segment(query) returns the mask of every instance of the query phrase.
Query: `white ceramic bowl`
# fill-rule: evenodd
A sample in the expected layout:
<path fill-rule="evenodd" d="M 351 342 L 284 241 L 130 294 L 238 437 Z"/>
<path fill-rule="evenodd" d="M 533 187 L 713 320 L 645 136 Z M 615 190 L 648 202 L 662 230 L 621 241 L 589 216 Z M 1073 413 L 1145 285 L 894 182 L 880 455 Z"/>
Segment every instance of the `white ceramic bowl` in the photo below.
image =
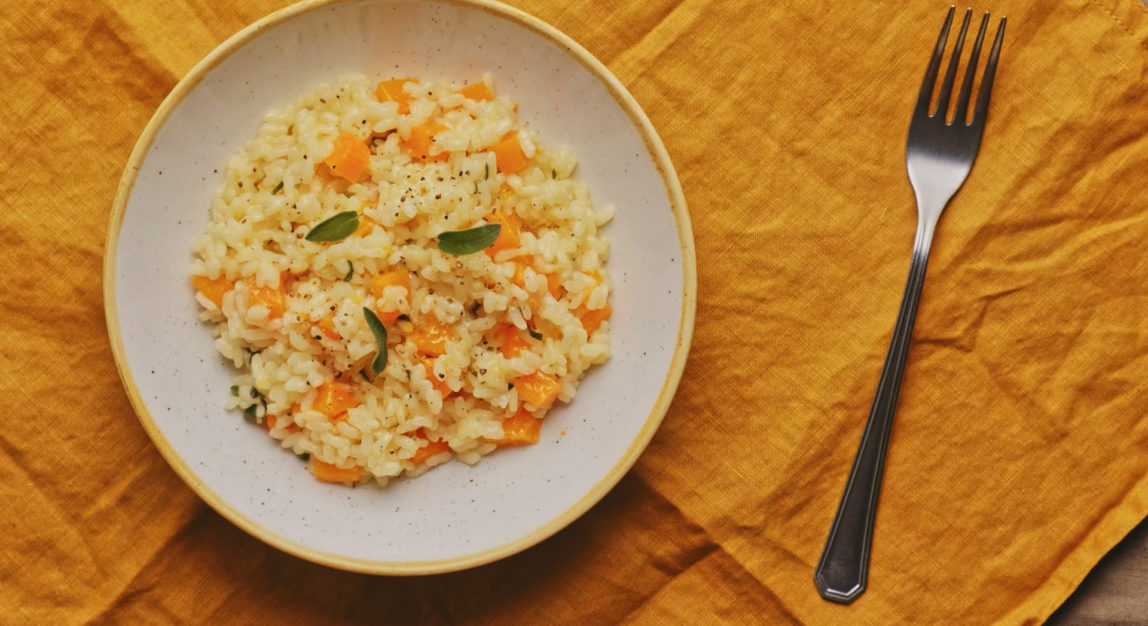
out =
<path fill-rule="evenodd" d="M 172 468 L 216 511 L 256 537 L 297 556 L 339 568 L 385 574 L 431 573 L 470 567 L 518 552 L 558 531 L 598 501 L 632 465 L 652 437 L 669 404 L 685 364 L 695 309 L 695 259 L 689 219 L 678 181 L 661 141 L 636 102 L 603 65 L 561 32 L 513 8 L 478 0 L 304 2 L 266 17 L 230 38 L 199 63 L 172 91 L 143 132 L 125 170 L 113 210 L 105 259 L 105 307 L 110 336 L 123 382 L 144 427 Z M 612 247 L 608 267 L 614 282 L 610 361 L 589 373 L 573 402 L 549 413 L 539 445 L 496 452 L 473 467 L 453 461 L 416 479 L 396 481 L 386 488 L 333 486 L 316 482 L 299 461 L 237 415 L 222 409 L 234 372 L 214 351 L 208 326 L 198 322 L 188 274 L 192 241 L 208 223 L 208 208 L 228 157 L 253 135 L 266 111 L 287 104 L 316 84 L 353 71 L 382 79 L 402 74 L 469 82 L 490 71 L 499 92 L 517 100 L 521 117 L 536 128 L 548 145 L 569 144 L 580 163 L 575 175 L 589 187 L 595 203 L 614 203 L 617 215 L 605 231 Z"/>

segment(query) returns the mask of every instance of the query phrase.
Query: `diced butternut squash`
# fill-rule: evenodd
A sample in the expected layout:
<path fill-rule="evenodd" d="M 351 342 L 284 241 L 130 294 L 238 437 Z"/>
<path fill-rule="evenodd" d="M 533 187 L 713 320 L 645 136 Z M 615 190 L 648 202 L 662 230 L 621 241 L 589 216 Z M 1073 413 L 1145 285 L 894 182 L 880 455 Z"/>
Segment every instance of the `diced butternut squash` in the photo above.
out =
<path fill-rule="evenodd" d="M 463 86 L 459 91 L 461 95 L 471 100 L 480 101 L 489 101 L 494 99 L 493 93 L 483 81 Z"/>
<path fill-rule="evenodd" d="M 234 289 L 234 283 L 222 276 L 215 279 L 211 279 L 205 276 L 193 276 L 191 280 L 193 287 L 218 307 L 221 308 L 224 296 Z"/>
<path fill-rule="evenodd" d="M 538 408 L 547 408 L 556 400 L 561 390 L 561 385 L 554 377 L 540 371 L 536 371 L 532 374 L 516 378 L 513 382 L 520 398 Z"/>
<path fill-rule="evenodd" d="M 335 139 L 333 149 L 323 162 L 329 169 L 332 175 L 342 178 L 350 182 L 357 182 L 363 178 L 367 171 L 369 164 L 370 151 L 364 140 L 350 133 L 342 133 Z"/>
<path fill-rule="evenodd" d="M 435 358 L 431 357 L 423 357 L 422 362 L 425 368 L 426 376 L 436 390 L 440 392 L 444 399 L 450 395 L 452 391 L 448 384 L 443 380 L 441 380 L 435 375 L 434 370 Z"/>
<path fill-rule="evenodd" d="M 375 93 L 376 99 L 381 102 L 385 102 L 392 101 L 398 103 L 398 113 L 406 115 L 410 112 L 410 102 L 414 99 L 404 91 L 403 85 L 410 82 L 417 82 L 417 80 L 412 78 L 395 78 L 378 83 Z"/>
<path fill-rule="evenodd" d="M 376 315 L 383 324 L 391 324 L 403 314 L 398 310 L 384 311 L 375 309 Z"/>
<path fill-rule="evenodd" d="M 499 210 L 485 218 L 488 223 L 501 225 L 499 234 L 494 243 L 483 250 L 489 257 L 493 258 L 497 252 L 504 250 L 518 248 L 521 242 L 519 221 L 514 214 L 508 214 Z"/>
<path fill-rule="evenodd" d="M 547 285 L 547 290 L 556 300 L 562 298 L 565 293 L 565 289 L 561 286 L 561 281 L 557 274 L 544 273 L 531 263 L 529 266 L 534 268 L 535 272 L 542 274 L 546 277 Z M 511 280 L 517 286 L 525 288 L 525 277 L 524 272 L 527 265 L 523 264 L 521 259 L 514 259 L 515 269 L 514 274 Z M 537 309 L 540 302 L 537 302 L 533 308 Z"/>
<path fill-rule="evenodd" d="M 385 289 L 391 286 L 400 286 L 405 288 L 410 293 L 410 283 L 409 272 L 403 269 L 398 269 L 373 276 L 370 282 L 370 289 L 372 294 L 377 298 L 382 297 Z"/>
<path fill-rule="evenodd" d="M 281 279 L 279 287 L 258 286 L 253 279 L 248 279 L 248 306 L 265 306 L 268 310 L 270 319 L 281 318 L 286 311 L 284 284 Z"/>
<path fill-rule="evenodd" d="M 419 448 L 411 458 L 410 461 L 417 465 L 421 465 L 431 458 L 441 454 L 451 452 L 452 450 L 448 443 L 444 441 L 427 441 L 426 444 Z"/>
<path fill-rule="evenodd" d="M 427 356 L 440 356 L 446 352 L 446 348 L 450 335 L 450 327 L 431 316 L 421 321 L 408 336 L 414 342 L 420 353 Z"/>
<path fill-rule="evenodd" d="M 605 306 L 600 309 L 589 310 L 584 304 L 573 312 L 579 318 L 584 328 L 588 334 L 592 334 L 600 327 L 601 323 L 610 318 L 612 314 L 612 308 L 608 302 Z M 595 281 L 595 286 L 600 285 L 603 280 L 601 274 L 598 270 L 594 270 L 586 274 Z"/>
<path fill-rule="evenodd" d="M 410 129 L 410 138 L 401 143 L 405 147 L 413 161 L 432 162 L 447 161 L 450 154 L 444 151 L 434 155 L 431 154 L 431 148 L 434 143 L 434 136 L 449 127 L 433 122 L 428 122 Z"/>
<path fill-rule="evenodd" d="M 400 269 L 373 276 L 370 282 L 370 292 L 377 299 L 383 298 L 385 288 L 396 286 L 405 288 L 409 297 L 411 287 L 408 271 L 401 269 Z M 402 313 L 397 309 L 380 309 L 376 309 L 376 314 L 385 325 L 395 321 Z"/>
<path fill-rule="evenodd" d="M 321 482 L 332 483 L 354 483 L 360 481 L 364 469 L 360 466 L 354 466 L 350 468 L 343 468 L 312 458 L 310 464 L 311 471 L 317 480 Z"/>
<path fill-rule="evenodd" d="M 521 331 L 517 327 L 512 324 L 502 324 L 495 328 L 496 337 L 501 341 L 499 352 L 506 358 L 513 358 L 519 355 L 522 351 L 530 349 L 530 344 L 522 335 Z"/>
<path fill-rule="evenodd" d="M 339 382 L 329 382 L 321 385 L 316 389 L 317 394 L 312 404 L 312 409 L 324 415 L 332 421 L 339 421 L 345 419 L 346 413 L 349 409 L 358 406 L 358 402 L 355 396 L 353 388 L 350 384 Z"/>
<path fill-rule="evenodd" d="M 354 233 L 355 236 L 363 237 L 370 234 L 378 223 L 376 220 L 364 214 L 360 214 L 360 221 L 359 226 Z"/>
<path fill-rule="evenodd" d="M 543 420 L 535 417 L 525 410 L 521 410 L 517 413 L 502 420 L 503 436 L 494 442 L 500 447 L 506 447 L 528 445 L 537 443 L 540 439 L 541 427 Z"/>
<path fill-rule="evenodd" d="M 285 427 L 288 431 L 295 432 L 301 428 L 289 418 L 299 410 L 299 406 L 296 402 L 288 411 L 286 415 L 280 416 L 268 413 L 265 417 L 264 424 L 268 431 L 274 429 L 278 424 L 280 419 L 284 419 L 287 423 Z"/>
<path fill-rule="evenodd" d="M 519 140 L 517 131 L 511 131 L 502 137 L 500 141 L 490 148 L 495 154 L 498 171 L 505 174 L 515 174 L 526 167 L 528 160 L 523 151 Z"/>
<path fill-rule="evenodd" d="M 566 290 L 563 286 L 563 281 L 558 277 L 557 273 L 549 273 L 546 276 L 546 291 L 550 292 L 550 295 L 554 296 L 554 300 L 559 300 L 566 294 Z"/>
<path fill-rule="evenodd" d="M 612 313 L 612 306 L 608 303 L 602 308 L 589 310 L 584 307 L 580 307 L 575 311 L 582 325 L 588 334 L 593 334 L 600 326 L 603 322 L 611 317 Z"/>
<path fill-rule="evenodd" d="M 556 300 L 562 298 L 565 293 L 565 289 L 561 286 L 561 280 L 557 274 L 546 274 L 548 291 Z"/>
<path fill-rule="evenodd" d="M 333 313 L 328 313 L 328 314 L 316 322 L 315 322 L 314 326 L 318 328 L 322 334 L 333 340 L 338 341 L 342 340 L 342 336 L 337 330 L 334 324 Z"/>

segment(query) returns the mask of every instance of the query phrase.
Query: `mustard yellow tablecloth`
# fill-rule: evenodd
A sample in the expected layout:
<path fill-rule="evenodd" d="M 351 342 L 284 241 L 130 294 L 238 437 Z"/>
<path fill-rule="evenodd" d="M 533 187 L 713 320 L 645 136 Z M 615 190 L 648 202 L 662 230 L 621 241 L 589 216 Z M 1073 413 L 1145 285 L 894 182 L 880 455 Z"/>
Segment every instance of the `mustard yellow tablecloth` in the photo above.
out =
<path fill-rule="evenodd" d="M 288 0 L 8 1 L 0 13 L 2 243 L 0 398 L 0 622 L 28 624 L 212 622 L 247 623 L 864 623 L 1028 623 L 1048 617 L 1100 558 L 1148 513 L 1148 204 L 1143 187 L 1148 168 L 1148 13 L 1138 0 L 995 1 L 975 8 L 1009 15 L 1008 31 L 981 156 L 938 230 L 889 455 L 868 593 L 848 608 L 823 602 L 811 577 L 867 412 L 907 271 L 916 214 L 902 159 L 909 112 L 947 2 L 703 0 L 577 3 L 513 1 L 572 36 L 607 64 L 645 107 L 677 167 L 693 218 L 699 270 L 697 324 L 686 374 L 664 425 L 633 471 L 592 511 L 553 538 L 519 555 L 475 570 L 418 579 L 379 578 L 326 569 L 277 552 L 221 520 L 168 469 L 141 429 L 117 379 L 104 326 L 100 268 L 114 190 L 129 152 L 155 107 L 195 62 L 229 35 Z"/>

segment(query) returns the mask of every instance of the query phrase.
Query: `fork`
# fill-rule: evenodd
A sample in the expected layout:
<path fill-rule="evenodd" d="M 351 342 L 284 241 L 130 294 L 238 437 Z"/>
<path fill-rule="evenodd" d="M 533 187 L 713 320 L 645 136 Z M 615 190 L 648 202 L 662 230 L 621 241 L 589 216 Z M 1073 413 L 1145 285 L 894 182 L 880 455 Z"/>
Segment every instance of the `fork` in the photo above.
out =
<path fill-rule="evenodd" d="M 956 7 L 950 7 L 925 74 L 909 127 L 906 151 L 907 172 L 916 197 L 918 220 L 910 270 L 886 359 L 853 465 L 814 576 L 816 586 L 825 600 L 849 604 L 866 590 L 872 535 L 886 452 L 933 237 L 940 214 L 968 176 L 979 149 L 1007 19 L 1002 17 L 985 67 L 972 117 L 968 120 L 968 106 L 990 13 L 984 13 L 951 120 L 946 118 L 972 9 L 967 10 L 932 113 L 930 104 Z"/>

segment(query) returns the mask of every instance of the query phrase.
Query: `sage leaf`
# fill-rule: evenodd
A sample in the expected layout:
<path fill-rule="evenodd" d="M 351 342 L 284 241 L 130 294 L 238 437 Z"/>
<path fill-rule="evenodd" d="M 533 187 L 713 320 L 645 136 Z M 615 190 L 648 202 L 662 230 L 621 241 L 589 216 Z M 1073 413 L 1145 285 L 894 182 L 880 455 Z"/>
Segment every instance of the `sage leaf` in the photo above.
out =
<path fill-rule="evenodd" d="M 281 180 L 275 187 L 272 191 L 272 195 L 276 195 L 282 191 L 284 187 L 284 184 Z"/>
<path fill-rule="evenodd" d="M 336 242 L 347 238 L 359 228 L 359 214 L 355 211 L 346 211 L 337 214 L 315 226 L 305 237 L 308 241 L 317 242 Z"/>
<path fill-rule="evenodd" d="M 537 340 L 542 340 L 544 336 L 529 326 L 527 329 L 530 336 Z"/>
<path fill-rule="evenodd" d="M 378 376 L 384 369 L 387 363 L 387 332 L 385 327 L 376 314 L 369 308 L 363 306 L 363 311 L 367 324 L 375 338 L 377 345 L 377 350 L 376 355 L 371 365 L 371 369 L 373 376 Z"/>
<path fill-rule="evenodd" d="M 348 271 L 343 278 L 343 282 L 350 282 L 354 274 L 354 269 L 353 262 L 348 261 L 349 267 Z"/>
<path fill-rule="evenodd" d="M 437 245 L 438 249 L 448 254 L 459 256 L 478 252 L 492 245 L 499 236 L 501 229 L 501 224 L 486 224 L 465 230 L 444 232 L 439 235 Z"/>

